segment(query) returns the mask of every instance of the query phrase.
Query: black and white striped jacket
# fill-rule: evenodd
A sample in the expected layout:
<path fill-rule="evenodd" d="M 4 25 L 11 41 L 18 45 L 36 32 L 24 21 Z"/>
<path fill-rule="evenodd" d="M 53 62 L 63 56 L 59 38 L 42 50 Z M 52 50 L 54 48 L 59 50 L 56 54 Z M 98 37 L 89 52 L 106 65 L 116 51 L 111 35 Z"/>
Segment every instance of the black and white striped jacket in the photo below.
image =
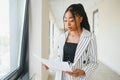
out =
<path fill-rule="evenodd" d="M 71 65 L 72 70 L 75 70 L 77 68 L 81 69 L 85 71 L 85 75 L 84 76 L 76 77 L 71 76 L 68 74 L 66 74 L 61 71 L 56 71 L 56 75 L 55 80 L 90 80 L 89 77 L 89 76 L 94 70 L 97 66 L 97 49 L 95 35 L 92 33 L 83 28 L 83 31 L 80 37 L 79 42 L 77 46 L 74 59 L 74 63 L 72 64 Z M 63 58 L 63 48 L 67 37 L 69 32 L 67 32 L 65 33 L 60 36 L 59 43 L 58 54 L 57 59 L 61 60 L 62 62 Z"/>

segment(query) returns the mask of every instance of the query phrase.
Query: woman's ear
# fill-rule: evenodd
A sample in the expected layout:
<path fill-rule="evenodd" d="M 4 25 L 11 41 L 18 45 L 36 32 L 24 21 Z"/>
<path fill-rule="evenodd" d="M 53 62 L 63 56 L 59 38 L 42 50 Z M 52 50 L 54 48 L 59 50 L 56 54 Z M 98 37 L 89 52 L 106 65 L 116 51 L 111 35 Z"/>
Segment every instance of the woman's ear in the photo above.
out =
<path fill-rule="evenodd" d="M 79 19 L 81 24 L 82 20 L 83 22 L 83 17 L 80 16 Z"/>

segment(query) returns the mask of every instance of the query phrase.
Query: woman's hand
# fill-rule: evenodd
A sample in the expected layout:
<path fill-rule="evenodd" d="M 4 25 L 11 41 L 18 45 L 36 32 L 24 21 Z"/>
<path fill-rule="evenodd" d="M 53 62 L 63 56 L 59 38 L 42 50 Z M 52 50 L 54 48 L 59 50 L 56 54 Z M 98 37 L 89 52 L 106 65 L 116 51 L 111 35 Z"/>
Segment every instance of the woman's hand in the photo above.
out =
<path fill-rule="evenodd" d="M 85 72 L 83 70 L 79 69 L 75 69 L 73 72 L 65 71 L 64 72 L 72 76 L 77 77 L 84 75 L 85 75 Z"/>
<path fill-rule="evenodd" d="M 42 64 L 42 67 L 46 70 L 48 70 L 50 68 L 44 64 Z"/>

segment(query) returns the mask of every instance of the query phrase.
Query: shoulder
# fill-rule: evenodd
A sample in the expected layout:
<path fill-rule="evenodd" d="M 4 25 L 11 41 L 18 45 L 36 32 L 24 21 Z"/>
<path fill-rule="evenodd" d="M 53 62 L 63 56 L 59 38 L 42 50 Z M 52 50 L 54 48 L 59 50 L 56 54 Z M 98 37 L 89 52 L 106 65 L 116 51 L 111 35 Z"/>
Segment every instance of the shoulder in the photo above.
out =
<path fill-rule="evenodd" d="M 68 35 L 68 31 L 64 32 L 61 33 L 59 38 L 62 39 L 64 38 Z"/>
<path fill-rule="evenodd" d="M 84 28 L 83 29 L 83 34 L 85 37 L 89 37 L 94 38 L 96 37 L 94 33 L 89 31 Z"/>
<path fill-rule="evenodd" d="M 84 28 L 83 29 L 83 36 L 87 37 L 91 37 L 92 33 Z"/>
<path fill-rule="evenodd" d="M 61 43 L 65 38 L 65 36 L 66 32 L 62 32 L 61 34 L 60 32 L 58 39 L 58 43 Z"/>

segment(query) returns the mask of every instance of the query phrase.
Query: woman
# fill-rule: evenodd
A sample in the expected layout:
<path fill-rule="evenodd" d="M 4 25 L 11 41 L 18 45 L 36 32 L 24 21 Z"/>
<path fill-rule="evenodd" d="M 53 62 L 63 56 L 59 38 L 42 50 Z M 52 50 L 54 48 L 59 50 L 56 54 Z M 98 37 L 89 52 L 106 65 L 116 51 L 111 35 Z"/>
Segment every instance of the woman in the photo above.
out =
<path fill-rule="evenodd" d="M 67 61 L 71 67 L 73 71 L 72 72 L 66 71 L 57 71 L 56 74 L 55 80 L 89 80 L 89 73 L 90 75 L 92 71 L 93 72 L 97 65 L 97 49 L 96 44 L 95 35 L 90 32 L 90 27 L 89 25 L 87 16 L 85 11 L 82 5 L 83 4 L 71 4 L 66 10 L 63 17 L 65 29 L 66 32 L 60 36 L 59 42 L 58 55 L 57 59 L 58 59 L 65 62 Z M 45 65 L 42 65 L 47 69 L 49 68 Z"/>

